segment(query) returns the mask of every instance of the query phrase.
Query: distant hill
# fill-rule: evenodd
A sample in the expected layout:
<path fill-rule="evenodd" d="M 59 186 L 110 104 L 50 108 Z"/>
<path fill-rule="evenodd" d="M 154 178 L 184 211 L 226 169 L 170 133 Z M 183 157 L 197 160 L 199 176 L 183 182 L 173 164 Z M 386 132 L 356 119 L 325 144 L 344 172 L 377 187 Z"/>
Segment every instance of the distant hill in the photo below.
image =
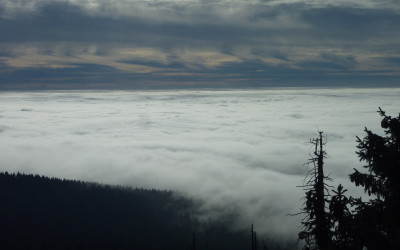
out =
<path fill-rule="evenodd" d="M 196 249 L 248 249 L 250 242 L 247 232 L 230 232 L 224 224 L 215 222 L 201 223 L 195 218 L 194 202 L 167 191 L 136 189 L 76 181 L 44 177 L 39 175 L 11 174 L 7 173 L 0 173 L 0 249 L 69 249 L 73 250 L 84 249 L 131 249 L 143 250 L 162 249 L 187 250 L 193 247 L 193 236 L 192 232 L 196 232 Z"/>

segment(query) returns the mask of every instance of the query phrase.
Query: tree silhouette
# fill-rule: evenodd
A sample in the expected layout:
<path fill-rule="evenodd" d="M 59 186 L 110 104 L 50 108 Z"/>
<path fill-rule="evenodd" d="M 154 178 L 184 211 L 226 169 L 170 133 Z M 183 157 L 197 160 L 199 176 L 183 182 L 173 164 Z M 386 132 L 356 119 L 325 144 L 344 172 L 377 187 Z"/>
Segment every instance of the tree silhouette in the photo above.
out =
<path fill-rule="evenodd" d="M 381 126 L 384 130 L 384 136 L 376 134 L 365 128 L 366 136 L 362 139 L 357 136 L 358 148 L 357 154 L 361 162 L 367 162 L 364 167 L 367 171 L 361 172 L 354 168 L 354 173 L 350 174 L 350 181 L 357 186 L 362 186 L 364 190 L 370 197 L 368 201 L 364 201 L 360 198 L 346 197 L 346 191 L 341 184 L 336 190 L 332 190 L 333 195 L 326 193 L 328 185 L 324 182 L 331 179 L 324 175 L 323 169 L 325 154 L 323 147 L 326 143 L 323 132 L 319 132 L 319 137 L 309 141 L 315 146 L 314 152 L 308 163 L 314 166 L 307 174 L 305 184 L 302 186 L 306 192 L 305 202 L 301 212 L 306 214 L 302 221 L 302 231 L 298 234 L 299 240 L 305 240 L 304 249 L 318 249 L 323 250 L 327 249 L 356 250 L 366 249 L 370 250 L 387 249 L 397 249 L 400 245 L 400 115 L 392 119 L 380 107 L 378 112 L 382 117 Z"/>
<path fill-rule="evenodd" d="M 329 217 L 331 221 L 331 245 L 332 249 L 343 249 L 341 250 L 350 249 L 357 249 L 354 238 L 353 216 L 349 208 L 350 203 L 350 199 L 343 194 L 347 191 L 340 183 L 336 190 L 332 190 L 333 194 L 330 200 L 329 205 Z"/>
<path fill-rule="evenodd" d="M 319 137 L 310 140 L 310 142 L 315 148 L 307 165 L 312 165 L 311 169 L 307 174 L 305 184 L 302 186 L 306 192 L 305 202 L 301 213 L 306 214 L 301 223 L 302 225 L 302 230 L 298 235 L 299 240 L 304 240 L 305 244 L 304 249 L 322 249 L 320 250 L 330 249 L 330 223 L 329 214 L 325 211 L 327 199 L 330 195 L 326 192 L 328 185 L 324 182 L 331 179 L 329 177 L 324 175 L 323 167 L 326 154 L 323 147 L 326 143 L 326 136 L 323 132 L 319 132 Z"/>
<path fill-rule="evenodd" d="M 359 240 L 363 242 L 368 249 L 396 249 L 400 244 L 400 116 L 393 118 L 389 116 L 379 107 L 378 113 L 382 116 L 381 126 L 384 130 L 385 135 L 383 136 L 376 134 L 365 128 L 366 135 L 362 140 L 357 136 L 358 148 L 357 154 L 360 160 L 367 163 L 364 167 L 367 171 L 363 173 L 354 168 L 355 172 L 350 175 L 350 180 L 357 186 L 362 186 L 367 194 L 372 197 L 368 202 L 363 202 L 361 198 L 353 199 L 353 203 L 356 209 L 355 222 L 361 236 Z"/>

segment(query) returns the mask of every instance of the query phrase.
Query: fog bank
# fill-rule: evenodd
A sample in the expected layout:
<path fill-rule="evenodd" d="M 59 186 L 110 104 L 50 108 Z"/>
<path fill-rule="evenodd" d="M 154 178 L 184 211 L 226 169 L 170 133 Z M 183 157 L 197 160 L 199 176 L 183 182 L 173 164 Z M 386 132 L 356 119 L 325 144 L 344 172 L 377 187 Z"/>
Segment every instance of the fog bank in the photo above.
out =
<path fill-rule="evenodd" d="M 176 190 L 204 201 L 204 211 L 217 214 L 221 212 L 239 213 L 236 223 L 239 227 L 246 227 L 254 222 L 258 231 L 269 236 L 296 238 L 300 218 L 286 215 L 299 211 L 303 191 L 296 186 L 302 184 L 307 169 L 301 164 L 307 162 L 311 148 L 306 142 L 321 130 L 328 134 L 326 170 L 337 183 L 343 183 L 353 195 L 362 195 L 362 190 L 354 188 L 347 180 L 353 168 L 361 166 L 356 155 L 356 136 L 364 136 L 363 130 L 365 126 L 381 134 L 380 119 L 376 111 L 380 107 L 392 116 L 398 114 L 400 105 L 400 89 L 276 89 L 270 90 L 117 92 L 0 92 L 0 171 L 35 173 L 49 176 L 139 187 Z"/>

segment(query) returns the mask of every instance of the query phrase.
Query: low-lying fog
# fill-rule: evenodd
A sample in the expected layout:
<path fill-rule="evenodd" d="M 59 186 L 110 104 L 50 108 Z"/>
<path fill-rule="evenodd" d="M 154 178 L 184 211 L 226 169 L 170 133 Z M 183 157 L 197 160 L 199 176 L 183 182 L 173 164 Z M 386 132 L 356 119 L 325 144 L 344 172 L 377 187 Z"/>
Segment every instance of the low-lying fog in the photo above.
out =
<path fill-rule="evenodd" d="M 298 186 L 302 184 L 307 169 L 301 165 L 307 161 L 312 147 L 305 142 L 318 135 L 317 130 L 327 132 L 328 139 L 325 171 L 335 179 L 334 185 L 341 182 L 354 195 L 359 196 L 363 191 L 349 183 L 347 179 L 353 168 L 361 166 L 356 155 L 356 135 L 363 137 L 365 126 L 381 134 L 380 118 L 376 111 L 379 107 L 396 117 L 400 109 L 400 89 L 274 89 L 267 90 L 116 92 L 0 92 L 0 171 L 32 173 L 49 176 L 139 187 L 176 190 L 204 200 L 204 211 L 208 211 L 207 216 L 216 216 L 219 212 L 239 213 L 236 223 L 239 227 L 247 227 L 254 222 L 258 231 L 271 236 L 296 239 L 300 217 L 286 216 L 299 211 L 303 192 Z"/>

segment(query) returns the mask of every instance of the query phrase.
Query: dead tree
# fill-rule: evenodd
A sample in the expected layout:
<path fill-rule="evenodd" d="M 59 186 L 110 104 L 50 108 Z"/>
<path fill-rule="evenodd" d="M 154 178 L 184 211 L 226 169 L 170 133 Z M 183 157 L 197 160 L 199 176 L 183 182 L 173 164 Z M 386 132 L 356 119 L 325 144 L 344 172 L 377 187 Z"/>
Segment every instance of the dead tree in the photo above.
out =
<path fill-rule="evenodd" d="M 329 196 L 326 181 L 330 181 L 329 177 L 324 175 L 324 160 L 326 156 L 326 153 L 323 148 L 327 141 L 326 136 L 323 132 L 319 132 L 319 137 L 310 140 L 310 142 L 314 147 L 314 151 L 306 165 L 312 166 L 305 179 L 304 183 L 301 187 L 305 190 L 306 195 L 301 214 L 306 214 L 301 223 L 302 225 L 302 231 L 299 233 L 298 238 L 305 241 L 305 245 L 304 249 L 314 249 L 325 250 L 330 249 L 330 223 L 329 216 L 325 209 L 327 200 Z"/>

